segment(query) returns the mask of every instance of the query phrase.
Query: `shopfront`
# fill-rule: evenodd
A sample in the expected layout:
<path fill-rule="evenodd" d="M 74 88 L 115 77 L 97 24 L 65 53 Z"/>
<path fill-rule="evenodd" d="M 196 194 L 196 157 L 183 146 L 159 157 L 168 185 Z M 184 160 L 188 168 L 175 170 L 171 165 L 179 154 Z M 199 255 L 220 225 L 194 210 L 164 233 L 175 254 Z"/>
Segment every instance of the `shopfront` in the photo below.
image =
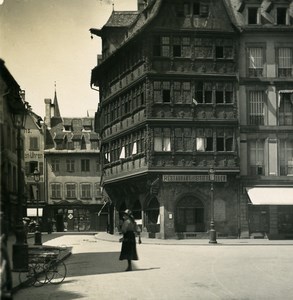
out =
<path fill-rule="evenodd" d="M 249 224 L 249 232 L 251 236 L 256 233 L 260 233 L 269 238 L 276 239 L 289 239 L 293 238 L 293 187 L 247 187 L 246 189 L 249 200 L 248 206 Z"/>
<path fill-rule="evenodd" d="M 79 206 L 65 207 L 55 206 L 50 208 L 50 216 L 53 221 L 53 230 L 59 232 L 63 232 L 70 231 L 68 232 L 99 231 L 107 231 L 108 221 L 108 213 L 107 209 L 104 210 L 99 214 L 101 207 L 96 205 L 91 205 L 89 206 Z"/>

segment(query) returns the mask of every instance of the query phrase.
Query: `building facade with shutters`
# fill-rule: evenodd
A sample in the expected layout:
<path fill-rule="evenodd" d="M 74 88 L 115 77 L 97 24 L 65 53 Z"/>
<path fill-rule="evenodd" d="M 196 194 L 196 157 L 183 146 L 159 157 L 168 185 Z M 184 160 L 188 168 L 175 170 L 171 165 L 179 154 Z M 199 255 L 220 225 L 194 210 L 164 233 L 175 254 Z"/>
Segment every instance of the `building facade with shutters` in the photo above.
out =
<path fill-rule="evenodd" d="M 241 200 L 241 218 L 243 226 L 243 237 L 256 234 L 273 238 L 293 238 L 293 232 L 293 127 L 293 5 L 292 1 L 251 1 L 230 1 L 232 17 L 240 31 L 239 76 L 240 146 L 241 176 L 240 196 Z M 247 230 L 245 234 L 245 224 L 247 220 Z"/>
<path fill-rule="evenodd" d="M 25 172 L 24 157 L 24 152 L 20 149 L 20 158 L 17 153 L 18 140 L 18 131 L 13 120 L 14 119 L 13 115 L 25 104 L 25 92 L 21 89 L 19 84 L 6 66 L 4 61 L 0 58 L 0 137 L 1 151 L 0 156 L 1 172 L 0 177 L 1 181 L 0 190 L 1 218 L 1 234 L 6 234 L 6 239 L 3 240 L 4 243 L 10 233 L 17 230 L 16 226 L 19 221 L 17 217 L 21 218 L 21 214 L 19 212 L 25 213 L 25 203 L 24 176 Z M 23 144 L 24 138 L 24 131 L 20 130 L 19 140 L 20 144 Z M 21 196 L 21 201 L 17 198 Z"/>
<path fill-rule="evenodd" d="M 237 237 L 241 232 L 239 180 L 240 169 L 239 156 L 238 66 L 239 52 L 239 30 L 231 20 L 230 8 L 225 1 L 178 1 L 172 0 L 142 1 L 138 0 L 138 11 L 130 12 L 114 10 L 106 24 L 100 29 L 90 28 L 91 33 L 102 38 L 102 55 L 98 61 L 98 65 L 92 70 L 91 85 L 99 88 L 100 102 L 97 114 L 99 122 L 97 126 L 101 136 L 102 178 L 103 187 L 114 206 L 113 214 L 114 230 L 119 232 L 119 223 L 122 211 L 128 208 L 132 210 L 145 235 L 160 238 L 189 237 L 207 237 L 214 207 L 214 218 L 218 235 L 224 237 Z M 214 184 L 214 203 L 211 199 L 211 185 L 209 174 L 211 167 L 215 170 L 216 180 Z"/>
<path fill-rule="evenodd" d="M 24 135 L 24 153 L 25 171 L 26 193 L 26 216 L 32 218 L 37 218 L 37 209 L 39 209 L 39 217 L 43 220 L 44 209 L 46 205 L 45 188 L 44 164 L 45 132 L 45 128 L 41 117 L 37 115 L 31 110 L 28 113 L 25 124 Z M 35 182 L 33 173 L 37 169 L 40 173 L 40 182 Z"/>
<path fill-rule="evenodd" d="M 53 102 L 49 99 L 45 99 L 46 115 L 44 122 L 47 129 L 46 134 L 44 156 L 45 157 L 44 172 L 46 177 L 47 217 L 53 218 L 56 227 L 55 231 L 95 231 L 99 230 L 106 231 L 108 222 L 108 210 L 102 210 L 103 204 L 103 200 L 100 188 L 100 161 L 99 138 L 98 134 L 94 130 L 94 117 L 74 118 L 62 118 L 60 114 L 56 93 Z"/>

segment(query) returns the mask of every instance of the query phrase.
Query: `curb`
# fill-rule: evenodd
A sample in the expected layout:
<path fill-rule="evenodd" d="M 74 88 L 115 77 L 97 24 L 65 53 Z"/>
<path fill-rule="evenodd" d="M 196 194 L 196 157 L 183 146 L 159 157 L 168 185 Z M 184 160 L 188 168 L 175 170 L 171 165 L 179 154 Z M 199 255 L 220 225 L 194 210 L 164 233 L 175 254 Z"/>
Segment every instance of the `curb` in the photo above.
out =
<path fill-rule="evenodd" d="M 184 240 L 173 240 L 167 239 L 169 240 L 162 240 L 165 242 L 160 242 L 160 240 L 156 239 L 150 241 L 148 238 L 142 238 L 142 244 L 149 245 L 180 246 L 236 246 L 293 246 L 293 240 L 283 243 L 278 242 L 274 242 L 266 239 L 265 242 L 258 239 L 258 242 L 254 241 L 253 239 L 240 241 L 242 239 L 236 240 L 239 242 L 227 242 L 223 239 L 218 239 L 218 243 L 209 243 L 209 239 L 197 240 L 190 240 L 190 242 L 184 242 Z M 117 235 L 112 235 L 107 238 L 107 236 L 103 235 L 99 237 L 99 234 L 94 235 L 95 239 L 103 241 L 115 243 L 119 243 L 118 239 L 117 240 L 112 239 Z"/>

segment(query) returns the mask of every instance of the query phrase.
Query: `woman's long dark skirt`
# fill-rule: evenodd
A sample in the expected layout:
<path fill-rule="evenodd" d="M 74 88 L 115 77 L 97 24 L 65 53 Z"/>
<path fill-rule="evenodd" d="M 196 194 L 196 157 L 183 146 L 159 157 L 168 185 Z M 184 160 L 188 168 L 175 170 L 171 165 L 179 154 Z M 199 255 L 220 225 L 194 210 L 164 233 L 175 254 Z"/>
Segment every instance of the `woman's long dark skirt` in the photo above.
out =
<path fill-rule="evenodd" d="M 136 249 L 136 243 L 135 236 L 134 232 L 130 231 L 123 234 L 123 239 L 120 256 L 119 259 L 122 260 L 138 260 L 138 257 Z"/>

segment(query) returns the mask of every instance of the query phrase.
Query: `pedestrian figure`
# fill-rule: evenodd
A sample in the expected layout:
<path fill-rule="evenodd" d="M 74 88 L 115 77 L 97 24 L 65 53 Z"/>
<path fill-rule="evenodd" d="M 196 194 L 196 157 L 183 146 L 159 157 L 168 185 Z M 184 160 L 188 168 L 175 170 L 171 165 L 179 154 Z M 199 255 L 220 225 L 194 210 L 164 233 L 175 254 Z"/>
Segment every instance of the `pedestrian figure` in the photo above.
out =
<path fill-rule="evenodd" d="M 53 230 L 53 223 L 51 218 L 48 218 L 47 223 L 47 230 L 48 234 L 51 234 Z"/>
<path fill-rule="evenodd" d="M 27 238 L 29 230 L 29 225 L 30 219 L 26 217 L 23 218 L 24 234 L 24 243 L 27 244 Z"/>
<path fill-rule="evenodd" d="M 126 270 L 126 271 L 130 271 L 132 270 L 132 266 L 131 261 L 134 260 L 138 260 L 138 257 L 136 249 L 136 234 L 138 234 L 139 236 L 139 243 L 141 243 L 140 236 L 137 227 L 137 225 L 135 221 L 131 211 L 128 209 L 126 209 L 123 215 L 123 219 L 122 230 L 123 236 L 120 240 L 122 243 L 121 251 L 119 260 L 127 260 L 128 262 L 128 266 Z"/>

